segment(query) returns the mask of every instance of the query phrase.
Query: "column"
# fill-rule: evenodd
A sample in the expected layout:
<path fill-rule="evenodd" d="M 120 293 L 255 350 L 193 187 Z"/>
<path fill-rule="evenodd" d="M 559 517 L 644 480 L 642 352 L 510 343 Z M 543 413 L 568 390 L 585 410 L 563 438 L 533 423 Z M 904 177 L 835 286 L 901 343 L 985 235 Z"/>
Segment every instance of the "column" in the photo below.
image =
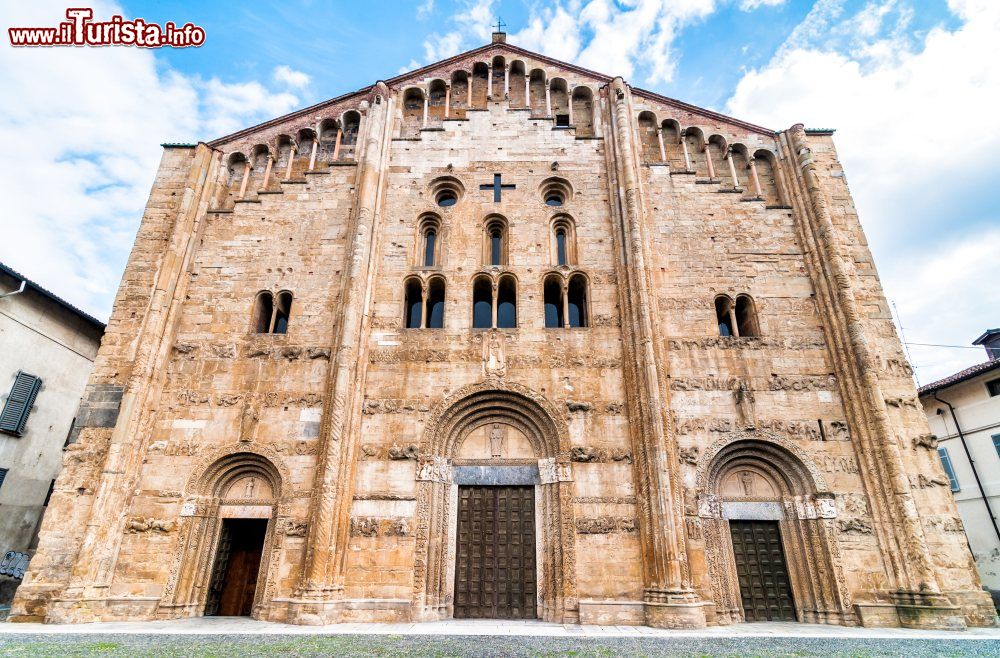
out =
<path fill-rule="evenodd" d="M 573 108 L 572 93 L 572 88 L 568 87 L 567 90 L 568 119 L 568 126 L 574 126 Z"/>
<path fill-rule="evenodd" d="M 568 287 L 568 281 L 564 280 L 561 287 L 561 299 L 563 311 L 563 328 L 567 328 L 570 326 L 569 321 Z"/>
<path fill-rule="evenodd" d="M 653 319 L 658 315 L 646 260 L 649 242 L 645 233 L 645 209 L 639 179 L 637 157 L 638 145 L 634 143 L 635 128 L 629 88 L 619 76 L 608 87 L 612 108 L 611 126 L 615 140 L 616 167 L 619 172 L 618 186 L 625 192 L 619 205 L 622 248 L 628 255 L 624 268 L 623 294 L 630 299 L 623 329 L 630 337 L 627 344 L 628 358 L 635 376 L 635 396 L 640 415 L 630 430 L 636 456 L 635 466 L 640 487 L 640 538 L 644 563 L 644 603 L 646 623 L 656 627 L 697 628 L 706 626 L 705 613 L 688 581 L 687 557 L 683 547 L 683 505 L 677 451 L 668 434 L 670 408 L 668 383 L 660 376 L 659 366 L 666 367 L 667 360 L 656 353 L 663 340 Z"/>
<path fill-rule="evenodd" d="M 333 158 L 334 162 L 339 160 L 339 154 L 342 141 L 343 132 L 341 127 L 338 125 L 335 141 L 335 145 L 334 149 Z"/>
<path fill-rule="evenodd" d="M 546 80 L 545 85 L 545 94 L 546 112 L 546 116 L 551 117 L 552 115 L 551 101 L 550 88 L 548 83 Z"/>
<path fill-rule="evenodd" d="M 319 141 L 318 132 L 316 132 L 313 137 L 308 171 L 313 171 L 315 167 L 315 163 L 317 152 L 318 145 Z"/>
<path fill-rule="evenodd" d="M 284 180 L 288 180 L 291 178 L 291 174 L 293 165 L 293 161 L 297 153 L 297 143 L 293 140 L 290 145 L 288 160 L 285 173 Z"/>
<path fill-rule="evenodd" d="M 467 110 L 472 108 L 473 96 L 472 89 L 473 75 L 470 70 L 467 77 Z"/>
<path fill-rule="evenodd" d="M 492 304 L 492 327 L 497 328 L 498 310 L 498 279 L 494 279 L 491 284 Z"/>
<path fill-rule="evenodd" d="M 251 163 L 247 160 L 245 164 L 244 172 L 238 196 L 239 199 L 244 199 L 249 181 L 252 169 Z"/>
<path fill-rule="evenodd" d="M 662 131 L 662 128 L 658 126 L 656 129 L 656 133 L 658 141 L 659 151 L 661 163 L 667 161 Z"/>
<path fill-rule="evenodd" d="M 753 186 L 755 198 L 763 198 L 762 190 L 755 164 L 755 158 L 751 157 L 748 162 L 748 167 L 751 173 L 751 179 Z"/>
<path fill-rule="evenodd" d="M 492 100 L 492 90 L 493 70 L 493 66 L 494 65 L 490 64 L 486 67 L 488 68 L 487 87 L 487 101 Z"/>
<path fill-rule="evenodd" d="M 525 108 L 531 108 L 530 99 L 530 75 L 526 74 L 524 84 L 525 84 L 524 97 Z"/>
<path fill-rule="evenodd" d="M 506 64 L 504 68 L 504 99 L 509 99 L 509 73 L 510 65 Z"/>
<path fill-rule="evenodd" d="M 712 160 L 712 154 L 711 149 L 709 143 L 705 142 L 704 151 L 706 159 L 709 180 L 713 180 L 716 178 L 715 173 L 714 164 Z"/>
<path fill-rule="evenodd" d="M 332 345 L 321 424 L 321 446 L 312 490 L 306 551 L 297 588 L 288 608 L 292 622 L 315 625 L 336 621 L 340 615 L 347 544 L 349 540 L 350 512 L 354 493 L 354 466 L 358 449 L 362 400 L 367 369 L 367 342 L 370 329 L 365 322 L 368 301 L 378 263 L 372 251 L 380 226 L 381 210 L 380 201 L 390 134 L 388 117 L 393 114 L 395 102 L 384 82 L 378 82 L 362 106 L 364 117 L 358 143 L 358 179 L 354 210 L 350 219 L 348 244 L 352 245 L 336 296 L 342 301 L 334 321 L 341 328 Z"/>
<path fill-rule="evenodd" d="M 421 281 L 421 293 L 422 297 L 420 306 L 421 312 L 419 327 L 422 329 L 426 328 L 427 314 L 426 308 L 428 301 L 428 286 L 427 281 Z"/>
<path fill-rule="evenodd" d="M 422 124 L 422 128 L 426 128 L 428 124 L 429 104 L 429 99 L 427 94 L 425 94 L 423 100 L 423 109 Z"/>
<path fill-rule="evenodd" d="M 446 83 L 446 88 L 445 107 L 444 116 L 446 119 L 449 118 L 450 112 L 451 83 Z"/>
<path fill-rule="evenodd" d="M 736 317 L 734 305 L 730 303 L 728 313 L 732 335 L 738 338 L 739 336 L 739 330 Z"/>
<path fill-rule="evenodd" d="M 680 131 L 679 136 L 679 141 L 682 146 L 685 164 L 685 170 L 691 172 L 692 168 L 691 160 L 686 141 L 684 131 Z"/>
<path fill-rule="evenodd" d="M 733 183 L 733 189 L 739 189 L 739 183 L 733 157 L 733 151 L 731 147 L 728 147 L 726 157 L 731 175 Z"/>
<path fill-rule="evenodd" d="M 262 184 L 259 189 L 262 191 L 267 189 L 268 187 L 271 172 L 274 161 L 274 155 L 269 153 L 266 165 Z"/>

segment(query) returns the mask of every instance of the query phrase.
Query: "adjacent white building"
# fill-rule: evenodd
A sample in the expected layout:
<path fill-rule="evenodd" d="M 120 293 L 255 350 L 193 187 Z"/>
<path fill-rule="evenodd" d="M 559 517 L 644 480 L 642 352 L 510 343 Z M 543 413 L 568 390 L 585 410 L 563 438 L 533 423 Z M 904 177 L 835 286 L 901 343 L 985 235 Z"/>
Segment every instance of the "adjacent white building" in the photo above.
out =
<path fill-rule="evenodd" d="M 0 263 L 0 609 L 8 606 L 36 543 L 38 528 L 62 461 L 62 452 L 70 437 L 74 421 L 104 330 L 104 324 Z"/>
<path fill-rule="evenodd" d="M 993 594 L 995 601 L 1000 600 L 1000 328 L 988 330 L 972 344 L 986 347 L 988 360 L 920 388 L 919 396 L 932 430 L 938 441 L 938 451 L 950 480 L 964 526 L 984 584 Z"/>

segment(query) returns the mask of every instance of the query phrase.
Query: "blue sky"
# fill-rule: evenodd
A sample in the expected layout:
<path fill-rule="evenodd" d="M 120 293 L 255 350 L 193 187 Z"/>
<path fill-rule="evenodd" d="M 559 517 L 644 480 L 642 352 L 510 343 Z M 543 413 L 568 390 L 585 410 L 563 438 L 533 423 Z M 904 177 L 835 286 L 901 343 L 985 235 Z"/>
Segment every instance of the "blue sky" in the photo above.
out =
<path fill-rule="evenodd" d="M 986 327 L 1000 326 L 1000 218 L 993 192 L 1000 135 L 995 108 L 1000 106 L 1000 3 L 990 0 L 437 0 L 376 3 L 300 1 L 243 3 L 101 0 L 92 4 L 98 17 L 119 13 L 156 22 L 193 22 L 205 28 L 208 38 L 203 48 L 147 51 L 129 48 L 11 49 L 3 39 L 0 55 L 0 135 L 10 156 L 0 160 L 0 179 L 9 185 L 0 225 L 9 239 L 0 242 L 0 259 L 98 316 L 106 319 L 157 166 L 160 142 L 210 139 L 488 42 L 491 22 L 501 15 L 512 43 L 609 74 L 621 74 L 632 84 L 776 129 L 796 123 L 839 129 L 835 139 L 890 301 L 897 304 L 910 343 L 966 345 Z M 984 358 L 980 350 L 911 345 L 911 354 L 923 384 Z M 66 3 L 0 0 L 4 25 L 54 25 L 64 14 Z"/>

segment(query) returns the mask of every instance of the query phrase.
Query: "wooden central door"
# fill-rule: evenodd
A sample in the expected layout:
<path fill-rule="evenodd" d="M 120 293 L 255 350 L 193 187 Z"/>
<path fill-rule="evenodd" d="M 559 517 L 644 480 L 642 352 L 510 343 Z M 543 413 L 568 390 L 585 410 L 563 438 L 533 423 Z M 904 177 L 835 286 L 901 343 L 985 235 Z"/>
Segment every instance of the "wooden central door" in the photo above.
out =
<path fill-rule="evenodd" d="M 536 591 L 534 486 L 459 486 L 454 617 L 461 618 L 537 619 Z"/>
<path fill-rule="evenodd" d="M 782 546 L 779 525 L 776 521 L 734 521 L 730 525 L 741 597 L 746 621 L 796 620 L 791 588 Z"/>
<path fill-rule="evenodd" d="M 205 611 L 205 615 L 234 616 L 251 616 L 259 574 L 267 523 L 267 519 L 224 519 Z"/>

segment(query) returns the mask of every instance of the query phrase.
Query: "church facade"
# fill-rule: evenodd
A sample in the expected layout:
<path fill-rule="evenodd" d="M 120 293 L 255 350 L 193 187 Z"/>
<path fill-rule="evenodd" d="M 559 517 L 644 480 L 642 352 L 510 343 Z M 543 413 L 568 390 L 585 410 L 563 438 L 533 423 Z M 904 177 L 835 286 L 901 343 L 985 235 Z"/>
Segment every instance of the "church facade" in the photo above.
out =
<path fill-rule="evenodd" d="M 483 617 L 686 628 L 773 618 L 846 625 L 960 628 L 995 624 L 995 611 L 980 581 L 829 132 L 796 126 L 777 132 L 702 109 L 507 44 L 499 32 L 487 46 L 208 143 L 166 147 L 85 398 L 78 441 L 68 448 L 30 568 L 13 604 L 12 620 L 60 622 L 238 615 L 303 624 Z"/>

